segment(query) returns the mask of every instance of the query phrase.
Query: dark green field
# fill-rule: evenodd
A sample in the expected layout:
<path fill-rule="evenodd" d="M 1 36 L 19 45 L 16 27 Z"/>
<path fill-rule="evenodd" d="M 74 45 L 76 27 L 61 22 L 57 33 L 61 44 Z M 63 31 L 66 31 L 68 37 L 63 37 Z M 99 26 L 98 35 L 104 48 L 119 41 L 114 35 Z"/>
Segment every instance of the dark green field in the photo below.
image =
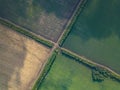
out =
<path fill-rule="evenodd" d="M 100 82 L 93 82 L 91 76 L 91 70 L 85 66 L 83 65 L 78 63 L 72 59 L 69 58 L 63 55 L 59 54 L 56 59 L 50 71 L 45 79 L 41 85 L 38 90 L 119 90 L 120 88 L 120 87 L 119 83 L 116 82 L 109 79 L 105 79 L 105 81 L 98 83 Z"/>
<path fill-rule="evenodd" d="M 73 51 L 82 56 L 84 56 L 98 63 L 105 65 L 109 67 L 118 73 L 120 73 L 120 1 L 118 0 L 88 0 L 88 1 L 85 6 L 81 13 L 79 15 L 76 21 L 72 27 L 71 26 L 71 31 L 63 46 L 64 47 Z"/>
<path fill-rule="evenodd" d="M 57 41 L 58 38 L 64 29 L 67 22 L 70 17 L 76 6 L 79 1 L 80 0 L 0 0 L 0 17 L 1 17 L 13 22 L 14 23 L 23 27 L 39 35 L 43 36 L 48 39 L 50 39 L 54 41 Z"/>

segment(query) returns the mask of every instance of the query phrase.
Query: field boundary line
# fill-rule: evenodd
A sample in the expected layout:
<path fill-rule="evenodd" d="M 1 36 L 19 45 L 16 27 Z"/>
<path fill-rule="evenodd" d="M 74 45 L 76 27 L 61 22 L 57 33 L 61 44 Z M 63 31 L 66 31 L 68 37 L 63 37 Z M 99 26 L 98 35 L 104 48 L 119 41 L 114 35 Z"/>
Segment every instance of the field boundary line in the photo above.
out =
<path fill-rule="evenodd" d="M 4 25 L 5 26 L 27 37 L 31 38 L 31 39 L 35 40 L 37 42 L 42 44 L 48 47 L 52 48 L 54 46 L 54 42 L 39 35 L 38 35 L 26 29 L 26 28 L 24 28 L 6 19 L 5 19 L 4 18 L 0 17 L 0 24 Z M 26 32 L 27 34 L 25 34 Z M 19 30 L 19 29 L 21 29 Z M 17 30 L 16 30 L 17 29 Z M 21 31 L 20 30 L 21 30 Z M 37 39 L 36 38 L 37 38 Z"/>
<path fill-rule="evenodd" d="M 43 65 L 39 72 L 38 76 L 34 82 L 33 87 L 30 89 L 34 90 L 38 90 L 38 89 L 43 82 L 45 78 L 48 74 L 55 60 L 57 55 L 59 52 L 57 51 L 58 50 L 53 48 L 51 51 L 51 52 L 48 56 L 47 60 L 46 61 Z"/>
<path fill-rule="evenodd" d="M 40 74 L 44 73 L 44 70 L 48 62 L 49 65 L 49 58 L 51 58 L 51 57 L 55 51 L 56 50 L 56 46 L 54 45 L 50 51 L 49 55 L 47 56 L 46 60 L 42 66 L 42 68 L 40 69 L 37 77 L 33 84 L 32 88 L 30 89 L 35 90 L 33 89 L 37 86 L 35 86 L 39 78 L 43 76 Z"/>
<path fill-rule="evenodd" d="M 39 72 L 38 70 L 38 74 L 36 78 L 33 82 L 32 87 L 31 85 L 31 90 L 34 88 L 35 88 L 36 82 L 38 81 L 39 77 L 43 76 L 41 75 L 43 72 L 45 67 L 48 62 L 49 58 L 53 55 L 50 53 L 54 51 L 51 51 L 54 49 L 52 49 L 47 57 L 45 61 L 42 65 L 41 67 L 43 68 L 40 68 Z"/>
<path fill-rule="evenodd" d="M 54 42 L 50 40 L 43 37 L 44 36 L 38 35 L 36 34 L 31 31 L 27 30 L 29 29 L 24 28 L 21 26 L 16 24 L 11 21 L 1 17 L 0 18 L 1 19 L 9 23 L 13 24 L 13 25 L 18 27 L 24 30 L 33 34 L 33 35 L 37 35 L 36 36 L 45 40 L 53 43 Z"/>
<path fill-rule="evenodd" d="M 90 66 L 94 65 L 92 66 L 97 66 L 105 69 L 112 73 L 113 76 L 114 74 L 114 77 L 118 77 L 120 80 L 120 74 L 117 73 L 113 70 L 106 66 L 95 62 L 89 59 L 84 56 L 79 55 L 67 49 L 63 48 L 60 49 L 64 51 L 65 51 L 83 60 L 84 61 L 86 61 L 82 63 L 88 64 L 92 65 Z M 86 62 L 87 63 L 85 63 L 85 62 Z"/>
<path fill-rule="evenodd" d="M 83 5 L 88 1 L 86 0 L 80 0 L 75 9 L 70 19 L 69 19 L 65 28 L 58 40 L 57 43 L 60 45 L 58 46 L 62 46 L 62 45 L 67 37 L 70 31 L 71 31 L 70 28 L 74 23 L 76 21 L 77 17 L 81 11 L 83 7 L 81 5 L 85 6 Z"/>

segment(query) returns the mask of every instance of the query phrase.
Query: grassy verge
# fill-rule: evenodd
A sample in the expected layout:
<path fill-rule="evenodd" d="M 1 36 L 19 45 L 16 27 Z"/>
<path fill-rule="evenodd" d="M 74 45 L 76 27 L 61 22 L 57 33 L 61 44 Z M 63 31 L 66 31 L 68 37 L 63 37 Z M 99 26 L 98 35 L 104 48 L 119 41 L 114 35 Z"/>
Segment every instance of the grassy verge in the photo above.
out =
<path fill-rule="evenodd" d="M 42 83 L 45 78 L 49 72 L 55 60 L 58 53 L 58 52 L 57 48 L 55 51 L 54 49 L 52 56 L 49 58 L 47 63 L 42 73 L 36 82 L 33 88 L 31 89 L 34 90 L 38 90 Z"/>
<path fill-rule="evenodd" d="M 64 42 L 69 34 L 74 23 L 78 17 L 78 16 L 85 6 L 85 5 L 87 2 L 87 0 L 82 0 L 81 5 L 80 3 L 79 9 L 78 7 L 69 25 L 68 26 L 67 28 L 66 26 L 66 30 L 63 35 L 60 41 L 59 42 L 59 46 L 62 46 Z"/>
<path fill-rule="evenodd" d="M 50 48 L 52 48 L 54 44 L 50 42 L 38 37 L 35 35 L 34 35 L 31 33 L 17 26 L 13 25 L 13 24 L 6 21 L 0 18 L 0 24 L 4 25 L 12 29 L 13 30 L 18 32 L 30 38 L 31 38 L 37 42 L 42 44 Z"/>
<path fill-rule="evenodd" d="M 105 68 L 99 66 L 94 63 L 90 62 L 86 60 L 82 59 L 76 55 L 72 54 L 72 53 L 67 51 L 63 49 L 61 51 L 62 55 L 63 54 L 71 58 L 72 58 L 79 63 L 81 63 L 88 67 L 92 70 L 92 77 L 94 81 L 99 81 L 97 82 L 101 81 L 99 82 L 104 81 L 105 78 L 110 78 L 115 80 L 119 82 L 120 82 L 120 75 L 118 75 L 112 72 Z"/>

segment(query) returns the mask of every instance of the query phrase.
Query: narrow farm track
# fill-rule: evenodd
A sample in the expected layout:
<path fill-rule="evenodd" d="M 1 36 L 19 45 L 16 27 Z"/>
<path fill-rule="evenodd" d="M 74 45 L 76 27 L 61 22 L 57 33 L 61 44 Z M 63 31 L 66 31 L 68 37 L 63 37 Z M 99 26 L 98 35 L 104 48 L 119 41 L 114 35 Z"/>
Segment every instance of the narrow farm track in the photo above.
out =
<path fill-rule="evenodd" d="M 120 75 L 115 72 L 111 69 L 103 65 L 96 63 L 89 59 L 88 59 L 84 56 L 79 55 L 67 49 L 63 48 L 61 48 L 61 49 L 66 51 L 82 59 L 90 63 L 100 67 L 104 68 L 109 71 L 113 73 L 117 76 L 120 77 Z"/>
<path fill-rule="evenodd" d="M 51 40 L 47 39 L 40 35 L 38 35 L 34 33 L 33 32 L 26 29 L 14 23 L 13 23 L 10 21 L 4 18 L 0 17 L 0 19 L 12 24 L 13 25 L 24 30 L 25 31 L 32 33 L 31 34 L 36 36 L 44 40 L 48 41 L 52 43 L 55 43 Z"/>
<path fill-rule="evenodd" d="M 64 30 L 60 36 L 56 43 L 50 40 L 50 43 L 51 41 L 54 45 L 51 51 L 51 55 L 53 50 L 54 51 L 56 48 L 61 48 L 59 47 L 59 43 L 63 36 L 66 31 L 67 28 L 72 21 L 72 20 L 74 17 L 74 16 L 77 12 L 80 6 L 83 1 L 84 0 L 80 0 L 75 9 L 73 13 L 66 26 Z"/>
<path fill-rule="evenodd" d="M 77 12 L 78 12 L 78 10 L 81 4 L 84 0 L 80 0 L 77 6 L 76 7 L 76 8 L 73 13 L 66 26 L 64 30 L 60 36 L 57 42 L 57 44 L 58 44 L 66 31 L 68 26 L 69 26 L 72 21 L 72 20 Z"/>
<path fill-rule="evenodd" d="M 59 46 L 59 43 L 67 29 L 67 28 L 70 24 L 72 21 L 72 20 L 77 12 L 78 12 L 78 10 L 81 4 L 84 0 L 80 0 L 75 9 L 70 19 L 69 19 L 67 24 L 64 30 L 60 36 L 56 43 L 52 41 L 50 42 L 54 43 L 54 46 L 52 51 L 56 48 L 60 47 Z"/>

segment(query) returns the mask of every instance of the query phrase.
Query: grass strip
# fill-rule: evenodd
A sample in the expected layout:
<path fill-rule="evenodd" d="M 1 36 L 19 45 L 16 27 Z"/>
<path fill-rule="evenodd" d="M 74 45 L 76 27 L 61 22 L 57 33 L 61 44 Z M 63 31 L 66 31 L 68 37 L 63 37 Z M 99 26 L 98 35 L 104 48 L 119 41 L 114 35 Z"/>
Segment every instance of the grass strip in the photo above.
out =
<path fill-rule="evenodd" d="M 48 41 L 38 37 L 37 36 L 32 34 L 32 33 L 21 28 L 20 27 L 13 24 L 9 22 L 7 22 L 7 21 L 0 18 L 0 24 L 1 24 L 8 27 L 9 28 L 10 28 L 15 31 L 20 33 L 30 38 L 31 38 L 37 42 L 42 44 L 50 48 L 52 48 L 54 44 Z"/>
<path fill-rule="evenodd" d="M 85 6 L 87 2 L 87 0 L 81 0 L 83 1 L 80 0 L 80 4 L 78 8 L 76 8 L 76 11 L 71 20 L 69 25 L 67 26 L 65 31 L 60 41 L 59 42 L 59 46 L 62 46 L 67 37 L 71 31 L 71 29 L 73 25 L 77 19 L 79 15 Z"/>
<path fill-rule="evenodd" d="M 58 52 L 57 48 L 56 50 L 54 50 L 51 57 L 49 58 L 47 63 L 42 73 L 38 79 L 33 87 L 33 89 L 31 90 L 39 90 L 39 88 L 46 77 L 50 70 L 55 60 L 58 53 Z"/>
<path fill-rule="evenodd" d="M 79 63 L 81 63 L 88 67 L 92 70 L 92 77 L 94 81 L 99 81 L 97 82 L 101 81 L 104 81 L 105 78 L 110 78 L 119 82 L 120 84 L 120 75 L 117 74 L 107 69 L 97 65 L 98 64 L 93 63 L 83 59 L 76 55 L 64 49 L 61 49 L 61 53 L 66 56 L 68 56 L 68 57 L 73 59 L 74 60 Z M 93 75 L 94 73 L 94 77 Z"/>

